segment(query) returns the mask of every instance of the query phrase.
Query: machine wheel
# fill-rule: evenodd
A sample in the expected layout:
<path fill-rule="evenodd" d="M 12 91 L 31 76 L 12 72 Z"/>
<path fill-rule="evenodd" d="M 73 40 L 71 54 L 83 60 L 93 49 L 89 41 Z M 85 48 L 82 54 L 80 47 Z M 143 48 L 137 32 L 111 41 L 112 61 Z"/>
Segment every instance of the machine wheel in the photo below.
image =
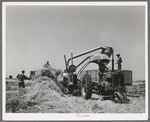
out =
<path fill-rule="evenodd" d="M 119 91 L 115 91 L 112 95 L 111 97 L 112 98 L 110 99 L 116 103 L 123 103 L 123 96 L 122 95 Z"/>
<path fill-rule="evenodd" d="M 68 88 L 63 88 L 63 92 L 64 94 L 68 94 L 69 92 Z"/>
<path fill-rule="evenodd" d="M 81 89 L 82 98 L 85 99 L 90 99 L 92 95 L 92 85 L 91 76 L 89 74 L 85 74 L 83 77 L 82 83 L 81 86 L 82 84 Z"/>

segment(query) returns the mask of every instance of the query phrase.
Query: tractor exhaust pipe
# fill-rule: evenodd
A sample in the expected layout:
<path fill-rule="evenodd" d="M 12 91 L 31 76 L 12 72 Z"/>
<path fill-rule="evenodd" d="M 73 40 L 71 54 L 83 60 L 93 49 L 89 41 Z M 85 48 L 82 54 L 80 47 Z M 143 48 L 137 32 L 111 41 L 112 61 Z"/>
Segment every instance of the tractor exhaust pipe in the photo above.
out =
<path fill-rule="evenodd" d="M 68 71 L 67 67 L 69 66 L 67 66 L 66 55 L 64 55 L 65 64 L 66 66 L 66 70 Z"/>
<path fill-rule="evenodd" d="M 112 72 L 114 72 L 114 51 L 112 49 Z"/>
<path fill-rule="evenodd" d="M 73 53 L 71 51 L 71 56 L 72 66 L 73 64 Z"/>

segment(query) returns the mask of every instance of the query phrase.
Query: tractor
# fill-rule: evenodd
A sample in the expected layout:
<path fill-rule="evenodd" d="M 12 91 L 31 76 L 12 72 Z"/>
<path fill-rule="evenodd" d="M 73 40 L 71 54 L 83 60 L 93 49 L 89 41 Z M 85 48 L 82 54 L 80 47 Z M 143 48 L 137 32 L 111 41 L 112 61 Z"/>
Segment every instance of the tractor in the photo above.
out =
<path fill-rule="evenodd" d="M 114 70 L 114 52 L 112 47 L 108 47 L 107 46 L 103 47 L 99 47 L 82 53 L 75 56 L 74 57 L 72 52 L 71 55 L 71 59 L 70 57 L 67 61 L 66 58 L 65 54 L 64 56 L 65 62 L 65 67 L 66 67 L 63 74 L 63 87 L 64 85 L 63 92 L 66 94 L 72 93 L 73 94 L 81 93 L 83 99 L 87 99 L 85 100 L 91 99 L 92 93 L 96 93 L 103 96 L 103 98 L 107 98 L 117 103 L 125 103 L 128 101 L 126 93 L 125 84 L 124 79 L 125 81 L 125 77 L 123 72 L 121 71 L 123 70 L 117 71 L 119 70 Z M 85 71 L 84 72 L 85 68 L 91 63 L 93 63 L 97 64 L 98 68 L 98 70 L 96 70 L 98 73 L 98 77 L 99 77 L 96 82 L 92 81 L 92 77 L 89 72 L 91 72 L 89 70 Z M 73 60 L 84 55 L 91 53 L 98 50 L 102 50 L 98 53 L 100 54 L 91 55 L 87 57 L 81 62 L 76 66 L 73 64 Z M 111 62 L 112 63 L 111 65 L 111 69 L 109 69 L 107 68 L 107 64 Z M 76 72 L 77 68 L 79 68 L 83 63 L 83 66 L 79 69 L 77 73 Z M 86 73 L 81 77 L 81 75 L 84 73 L 82 72 Z M 69 64 L 71 60 L 71 65 L 69 65 Z"/>

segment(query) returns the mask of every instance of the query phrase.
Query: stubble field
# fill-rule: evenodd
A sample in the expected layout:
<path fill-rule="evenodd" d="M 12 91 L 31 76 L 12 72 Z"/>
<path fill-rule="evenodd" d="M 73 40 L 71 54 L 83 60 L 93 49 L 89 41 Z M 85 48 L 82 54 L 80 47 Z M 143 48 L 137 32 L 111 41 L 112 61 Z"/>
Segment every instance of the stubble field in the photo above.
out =
<path fill-rule="evenodd" d="M 109 100 L 105 100 L 101 101 L 102 98 L 103 97 L 95 94 L 92 94 L 92 98 L 89 100 L 85 100 L 80 96 L 64 95 L 60 89 L 56 84 L 56 83 L 55 79 L 53 79 L 43 76 L 42 76 L 33 81 L 25 81 L 26 88 L 24 89 L 19 89 L 18 86 L 18 81 L 16 80 L 7 80 L 6 89 L 6 113 L 59 113 L 145 113 L 145 82 L 139 81 L 133 82 L 133 86 L 126 86 L 127 91 L 128 99 L 130 99 L 130 102 L 126 104 L 117 104 Z"/>

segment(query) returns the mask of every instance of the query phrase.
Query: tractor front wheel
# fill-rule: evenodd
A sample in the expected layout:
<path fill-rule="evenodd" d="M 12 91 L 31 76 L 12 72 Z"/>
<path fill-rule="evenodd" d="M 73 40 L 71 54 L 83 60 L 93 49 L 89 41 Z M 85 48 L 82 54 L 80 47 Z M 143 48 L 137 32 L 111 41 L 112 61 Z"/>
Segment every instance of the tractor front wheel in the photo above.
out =
<path fill-rule="evenodd" d="M 119 104 L 123 103 L 124 99 L 120 91 L 116 91 L 112 94 L 111 99 L 111 100 L 115 102 L 116 103 L 121 103 Z"/>
<path fill-rule="evenodd" d="M 81 86 L 81 90 L 82 98 L 85 99 L 90 99 L 92 95 L 92 83 L 91 76 L 89 74 L 85 74 L 83 77 L 82 83 Z"/>

